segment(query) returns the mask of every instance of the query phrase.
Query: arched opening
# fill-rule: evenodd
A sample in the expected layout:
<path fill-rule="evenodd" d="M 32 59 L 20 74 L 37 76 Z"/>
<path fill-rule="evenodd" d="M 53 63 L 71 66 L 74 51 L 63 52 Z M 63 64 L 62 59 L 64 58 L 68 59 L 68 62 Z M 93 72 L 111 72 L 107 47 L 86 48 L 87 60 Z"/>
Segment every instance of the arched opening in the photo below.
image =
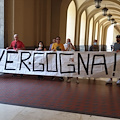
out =
<path fill-rule="evenodd" d="M 80 30 L 80 42 L 79 43 L 80 47 L 80 51 L 84 51 L 85 47 L 84 49 L 85 38 L 85 34 L 86 22 L 86 12 L 84 11 L 81 16 Z"/>
<path fill-rule="evenodd" d="M 98 21 L 96 24 L 96 28 L 95 31 L 96 29 L 95 34 L 95 38 L 97 41 L 98 37 Z"/>
<path fill-rule="evenodd" d="M 102 39 L 102 31 L 103 27 L 101 25 L 100 30 L 100 34 L 98 43 L 99 47 L 99 51 L 101 51 L 101 47 Z"/>
<path fill-rule="evenodd" d="M 67 13 L 67 21 L 66 34 L 66 39 L 69 38 L 71 39 L 72 44 L 74 44 L 75 28 L 76 14 L 76 7 L 74 1 L 71 1 L 71 2 L 68 8 Z"/>
<path fill-rule="evenodd" d="M 102 33 L 102 27 L 101 25 L 100 30 L 99 42 L 98 44 L 101 45 Z"/>
<path fill-rule="evenodd" d="M 114 29 L 114 25 L 112 25 L 114 24 L 110 25 L 107 31 L 107 38 L 106 43 L 107 47 L 107 51 L 111 51 L 111 45 L 113 45 L 113 41 L 114 37 L 113 39 Z"/>
<path fill-rule="evenodd" d="M 93 26 L 93 18 L 91 18 L 89 28 L 89 38 L 88 45 L 90 46 L 92 43 L 92 38 Z"/>
<path fill-rule="evenodd" d="M 120 35 L 120 25 L 118 24 L 119 25 L 114 25 L 113 37 L 113 41 L 115 44 L 116 40 L 116 36 L 119 35 Z"/>

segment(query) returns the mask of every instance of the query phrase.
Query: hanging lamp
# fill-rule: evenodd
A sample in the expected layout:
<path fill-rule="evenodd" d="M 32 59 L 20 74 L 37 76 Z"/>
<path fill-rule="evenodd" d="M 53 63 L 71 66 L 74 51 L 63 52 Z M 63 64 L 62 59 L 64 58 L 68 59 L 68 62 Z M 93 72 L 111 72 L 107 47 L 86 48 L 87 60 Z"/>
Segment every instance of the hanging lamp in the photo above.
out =
<path fill-rule="evenodd" d="M 113 15 L 109 14 L 106 16 L 108 17 L 108 21 L 110 21 L 112 16 Z"/>
<path fill-rule="evenodd" d="M 101 6 L 101 1 L 103 0 L 94 0 L 95 2 L 95 6 L 96 8 L 100 8 Z"/>
<path fill-rule="evenodd" d="M 114 24 L 115 20 L 113 17 L 111 20 L 111 24 Z"/>
<path fill-rule="evenodd" d="M 108 8 L 104 7 L 102 10 L 103 12 L 103 16 L 106 16 L 107 14 Z"/>

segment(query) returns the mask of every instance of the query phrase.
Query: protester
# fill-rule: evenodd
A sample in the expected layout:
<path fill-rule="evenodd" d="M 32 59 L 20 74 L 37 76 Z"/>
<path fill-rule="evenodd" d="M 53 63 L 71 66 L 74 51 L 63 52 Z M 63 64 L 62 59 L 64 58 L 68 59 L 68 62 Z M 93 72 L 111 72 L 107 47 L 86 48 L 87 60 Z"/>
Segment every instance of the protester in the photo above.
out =
<path fill-rule="evenodd" d="M 46 47 L 45 49 L 43 42 L 41 40 L 38 44 L 38 48 L 34 49 L 37 51 L 46 51 Z"/>
<path fill-rule="evenodd" d="M 17 51 L 20 50 L 24 50 L 25 49 L 24 45 L 18 38 L 18 34 L 14 34 L 14 39 L 11 43 L 9 47 L 5 48 L 8 50 L 9 49 L 13 49 Z M 13 74 L 13 76 L 16 76 L 18 74 Z M 20 74 L 21 78 L 23 75 L 24 74 Z"/>
<path fill-rule="evenodd" d="M 93 45 L 91 45 L 89 51 L 99 51 L 99 46 L 97 44 L 97 40 L 94 40 Z"/>
<path fill-rule="evenodd" d="M 64 45 L 61 43 L 60 42 L 60 37 L 58 35 L 56 38 L 56 43 L 53 43 L 51 50 L 54 51 L 65 51 Z"/>
<path fill-rule="evenodd" d="M 37 51 L 46 51 L 46 47 L 45 49 L 44 45 L 42 41 L 39 41 L 38 46 L 39 47 L 34 49 Z M 38 75 L 38 79 L 41 79 L 41 81 L 44 77 L 40 75 Z"/>
<path fill-rule="evenodd" d="M 113 51 L 120 52 L 120 35 L 117 35 L 116 38 L 116 43 L 114 43 L 113 50 Z M 105 83 L 108 84 L 112 84 L 112 78 L 108 79 L 109 80 Z M 116 83 L 118 85 L 120 85 L 120 78 L 119 78 Z"/>
<path fill-rule="evenodd" d="M 56 43 L 56 39 L 55 38 L 52 40 L 52 45 L 51 43 L 49 49 L 51 52 L 51 50 L 53 43 Z"/>
<path fill-rule="evenodd" d="M 18 34 L 14 34 L 14 40 L 11 42 L 10 46 L 5 49 L 9 50 L 7 49 L 13 49 L 17 51 L 20 50 L 24 50 L 25 49 L 24 45 L 18 38 Z"/>
<path fill-rule="evenodd" d="M 89 51 L 99 51 L 99 46 L 97 44 L 97 40 L 94 40 L 93 45 L 91 45 Z M 89 79 L 90 79 L 90 78 L 89 77 Z M 95 81 L 95 78 L 94 79 Z"/>
<path fill-rule="evenodd" d="M 68 38 L 66 43 L 64 45 L 66 51 L 75 51 L 75 48 L 72 44 L 70 39 Z M 71 82 L 71 78 L 73 77 L 67 77 L 67 82 L 70 83 Z M 76 80 L 77 78 L 76 83 L 79 84 L 79 81 L 77 76 Z M 74 61 L 74 58 L 70 59 L 73 61 Z"/>
<path fill-rule="evenodd" d="M 66 43 L 64 45 L 65 50 L 68 51 L 75 51 L 75 48 L 72 44 L 70 39 L 68 38 Z"/>
<path fill-rule="evenodd" d="M 65 51 L 64 45 L 61 43 L 60 42 L 60 37 L 58 35 L 56 38 L 56 43 L 53 43 L 51 50 L 54 51 Z M 59 80 L 64 81 L 63 77 L 59 77 Z M 54 78 L 56 77 L 52 77 L 52 80 L 56 79 Z"/>

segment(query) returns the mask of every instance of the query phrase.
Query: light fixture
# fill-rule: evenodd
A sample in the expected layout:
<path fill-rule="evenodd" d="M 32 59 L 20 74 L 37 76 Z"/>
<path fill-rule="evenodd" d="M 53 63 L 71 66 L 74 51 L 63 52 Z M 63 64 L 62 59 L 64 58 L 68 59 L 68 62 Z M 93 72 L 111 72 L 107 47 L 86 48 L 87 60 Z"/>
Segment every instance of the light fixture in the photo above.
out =
<path fill-rule="evenodd" d="M 102 6 L 100 5 L 102 0 L 94 0 L 95 2 L 95 6 L 96 8 L 100 8 Z"/>
<path fill-rule="evenodd" d="M 102 10 L 103 12 L 103 16 L 106 16 L 107 14 L 108 8 L 104 7 Z"/>
<path fill-rule="evenodd" d="M 113 24 L 117 24 L 117 22 L 115 20 Z"/>
<path fill-rule="evenodd" d="M 111 20 L 111 24 L 114 24 L 115 20 L 113 17 Z"/>
<path fill-rule="evenodd" d="M 110 21 L 112 16 L 113 15 L 109 14 L 106 16 L 108 17 L 108 21 Z"/>

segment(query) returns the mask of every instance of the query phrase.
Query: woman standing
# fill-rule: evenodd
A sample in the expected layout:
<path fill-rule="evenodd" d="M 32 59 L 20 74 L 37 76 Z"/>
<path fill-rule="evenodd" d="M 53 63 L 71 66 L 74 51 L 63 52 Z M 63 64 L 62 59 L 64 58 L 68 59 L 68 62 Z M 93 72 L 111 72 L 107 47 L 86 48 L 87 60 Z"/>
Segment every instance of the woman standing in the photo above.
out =
<path fill-rule="evenodd" d="M 38 44 L 38 48 L 35 49 L 35 51 L 46 51 L 46 47 L 45 49 L 43 42 L 41 40 Z M 39 75 L 38 74 L 38 79 L 43 79 L 43 76 Z"/>
<path fill-rule="evenodd" d="M 38 44 L 38 48 L 34 49 L 37 51 L 46 51 L 46 47 L 45 49 L 43 42 L 41 40 Z"/>

